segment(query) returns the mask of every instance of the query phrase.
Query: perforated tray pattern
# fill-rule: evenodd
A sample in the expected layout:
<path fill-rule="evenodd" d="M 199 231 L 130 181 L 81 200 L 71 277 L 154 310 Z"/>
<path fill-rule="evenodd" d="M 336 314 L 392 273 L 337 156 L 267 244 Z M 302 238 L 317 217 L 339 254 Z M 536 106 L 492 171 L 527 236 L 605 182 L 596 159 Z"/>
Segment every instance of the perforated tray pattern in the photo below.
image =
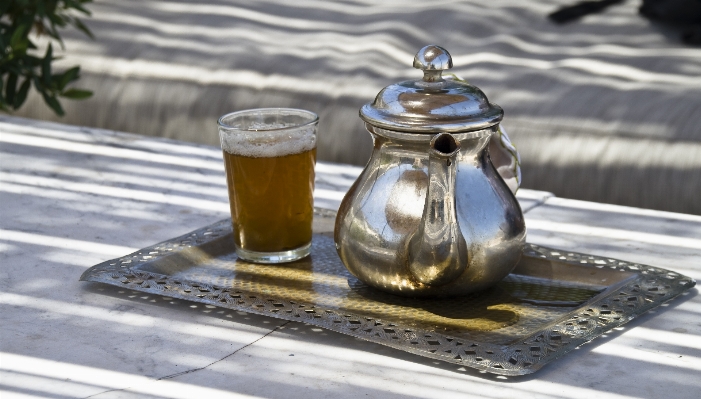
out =
<path fill-rule="evenodd" d="M 620 271 L 632 275 L 614 287 L 579 287 L 568 281 L 531 281 L 529 276 L 510 275 L 496 288 L 483 294 L 465 298 L 433 300 L 400 298 L 372 290 L 356 280 L 344 269 L 335 252 L 331 238 L 326 235 L 315 234 L 312 250 L 312 261 L 272 267 L 242 263 L 231 251 L 221 250 L 232 229 L 228 219 L 185 235 L 92 267 L 81 276 L 81 280 L 100 282 L 144 292 L 188 300 L 288 320 L 303 322 L 423 356 L 501 375 L 521 375 L 531 373 L 582 344 L 677 296 L 696 284 L 693 279 L 665 269 L 590 255 L 561 251 L 529 244 L 524 252 L 524 259 L 541 259 L 562 264 Z M 517 317 L 485 317 L 496 312 L 510 312 Z M 333 213 L 318 211 L 315 218 L 333 218 Z M 450 309 L 464 309 L 469 313 L 456 315 Z M 483 313 L 471 311 L 478 304 Z"/>

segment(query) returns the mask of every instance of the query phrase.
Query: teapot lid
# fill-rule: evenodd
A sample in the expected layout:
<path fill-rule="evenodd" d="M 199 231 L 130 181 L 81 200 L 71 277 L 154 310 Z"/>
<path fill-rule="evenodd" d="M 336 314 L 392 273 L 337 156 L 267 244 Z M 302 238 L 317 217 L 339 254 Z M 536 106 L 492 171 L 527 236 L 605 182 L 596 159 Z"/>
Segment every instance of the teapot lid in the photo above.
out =
<path fill-rule="evenodd" d="M 478 88 L 458 79 L 442 79 L 442 71 L 452 68 L 452 58 L 446 49 L 436 45 L 428 45 L 419 50 L 414 59 L 413 66 L 418 69 L 422 69 L 424 74 L 423 79 L 405 81 L 390 85 L 380 91 L 373 102 L 365 105 L 360 109 L 360 117 L 369 124 L 386 129 L 413 133 L 464 132 L 484 129 L 500 122 L 503 117 L 503 109 L 497 105 L 490 103 L 484 93 Z"/>

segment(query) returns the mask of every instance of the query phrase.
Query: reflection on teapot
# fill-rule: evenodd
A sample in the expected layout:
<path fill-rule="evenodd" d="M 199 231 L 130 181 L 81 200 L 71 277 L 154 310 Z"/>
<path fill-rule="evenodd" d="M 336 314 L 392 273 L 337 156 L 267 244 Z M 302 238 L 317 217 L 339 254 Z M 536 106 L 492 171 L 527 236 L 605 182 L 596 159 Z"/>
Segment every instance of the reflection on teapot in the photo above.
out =
<path fill-rule="evenodd" d="M 490 103 L 479 89 L 461 81 L 443 80 L 441 71 L 452 67 L 452 60 L 446 50 L 436 46 L 425 46 L 415 57 L 414 66 L 424 70 L 424 79 L 390 85 L 380 92 L 373 103 L 361 108 L 360 115 L 374 139 L 373 153 L 363 172 L 344 198 L 337 215 L 334 238 L 339 255 L 350 272 L 366 284 L 384 291 L 406 296 L 450 296 L 463 295 L 490 287 L 508 275 L 519 260 L 525 240 L 526 229 L 519 204 L 490 161 L 488 147 L 490 136 L 496 132 L 503 115 L 502 108 Z"/>

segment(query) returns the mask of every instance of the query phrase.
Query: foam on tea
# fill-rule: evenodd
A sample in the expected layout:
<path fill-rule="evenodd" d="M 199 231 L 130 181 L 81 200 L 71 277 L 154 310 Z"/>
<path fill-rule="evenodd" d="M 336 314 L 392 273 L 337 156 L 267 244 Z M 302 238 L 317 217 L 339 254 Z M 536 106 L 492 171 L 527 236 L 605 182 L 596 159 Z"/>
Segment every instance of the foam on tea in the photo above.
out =
<path fill-rule="evenodd" d="M 270 123 L 253 122 L 246 124 L 232 124 L 231 128 L 240 130 L 234 135 L 225 135 L 221 137 L 221 146 L 225 152 L 235 155 L 256 158 L 264 158 L 279 157 L 313 150 L 316 146 L 315 126 L 304 126 L 294 129 L 279 130 L 293 125 L 278 123 Z"/>

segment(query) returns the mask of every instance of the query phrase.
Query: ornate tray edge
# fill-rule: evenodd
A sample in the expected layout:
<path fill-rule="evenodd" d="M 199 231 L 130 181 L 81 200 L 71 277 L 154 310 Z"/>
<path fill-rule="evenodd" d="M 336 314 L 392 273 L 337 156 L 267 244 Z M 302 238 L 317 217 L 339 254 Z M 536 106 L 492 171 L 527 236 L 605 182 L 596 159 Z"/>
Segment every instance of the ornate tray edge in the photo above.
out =
<path fill-rule="evenodd" d="M 280 300 L 255 293 L 174 279 L 168 276 L 137 270 L 139 266 L 177 251 L 213 240 L 230 232 L 230 220 L 226 219 L 181 236 L 140 250 L 128 255 L 98 264 L 85 271 L 79 280 L 105 283 L 134 290 L 213 305 L 225 308 L 309 324 L 426 357 L 500 375 L 512 376 L 529 374 L 611 329 L 622 325 L 642 314 L 674 298 L 695 285 L 693 279 L 665 269 L 603 257 L 559 250 L 528 244 L 524 255 L 572 264 L 613 269 L 635 273 L 636 277 L 606 296 L 594 299 L 566 317 L 531 335 L 518 344 L 498 345 L 470 341 L 439 333 L 407 327 L 370 317 L 327 309 L 311 304 Z M 329 217 L 333 211 L 318 209 L 314 213 Z"/>

